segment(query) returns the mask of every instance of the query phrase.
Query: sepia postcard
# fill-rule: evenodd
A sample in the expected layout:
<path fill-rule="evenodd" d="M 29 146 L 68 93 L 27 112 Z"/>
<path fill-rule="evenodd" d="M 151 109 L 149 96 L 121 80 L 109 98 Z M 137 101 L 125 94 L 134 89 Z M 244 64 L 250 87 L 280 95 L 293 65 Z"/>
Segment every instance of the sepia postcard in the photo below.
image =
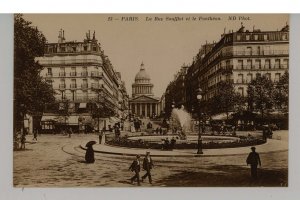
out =
<path fill-rule="evenodd" d="M 288 14 L 14 14 L 14 88 L 13 172 L 13 186 L 17 188 L 56 187 L 288 187 L 289 119 L 289 50 L 290 26 Z"/>

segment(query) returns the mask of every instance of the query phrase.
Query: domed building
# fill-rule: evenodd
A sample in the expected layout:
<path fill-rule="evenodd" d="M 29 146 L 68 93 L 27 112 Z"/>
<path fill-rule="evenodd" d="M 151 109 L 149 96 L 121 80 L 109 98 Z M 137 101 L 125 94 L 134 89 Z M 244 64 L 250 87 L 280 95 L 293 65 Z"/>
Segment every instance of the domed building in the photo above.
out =
<path fill-rule="evenodd" d="M 160 114 L 159 98 L 154 97 L 153 90 L 154 85 L 151 83 L 151 79 L 147 72 L 146 72 L 144 64 L 142 62 L 140 69 L 140 71 L 136 74 L 135 78 L 135 82 L 132 85 L 132 97 L 129 102 L 129 105 L 131 113 L 137 115 L 135 116 L 144 117 L 152 117 L 156 116 Z"/>

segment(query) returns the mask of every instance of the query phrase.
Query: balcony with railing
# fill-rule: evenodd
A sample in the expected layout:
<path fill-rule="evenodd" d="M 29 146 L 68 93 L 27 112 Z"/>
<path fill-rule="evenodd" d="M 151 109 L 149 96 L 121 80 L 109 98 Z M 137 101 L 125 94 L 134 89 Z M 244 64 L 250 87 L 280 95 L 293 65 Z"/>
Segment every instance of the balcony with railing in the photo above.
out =
<path fill-rule="evenodd" d="M 64 72 L 59 72 L 59 77 L 65 77 L 66 75 L 66 73 Z"/>
<path fill-rule="evenodd" d="M 91 73 L 91 77 L 96 78 L 101 78 L 103 74 L 102 72 L 92 71 Z"/>
<path fill-rule="evenodd" d="M 70 76 L 72 77 L 77 76 L 77 72 L 70 72 Z"/>
<path fill-rule="evenodd" d="M 81 77 L 87 77 L 88 76 L 88 72 L 86 71 L 82 72 L 81 73 Z"/>
<path fill-rule="evenodd" d="M 226 52 L 222 52 L 222 55 L 225 56 L 257 56 L 274 55 L 287 55 L 289 54 L 289 50 L 263 50 L 261 51 L 238 51 Z"/>
<path fill-rule="evenodd" d="M 262 66 L 256 65 L 244 65 L 241 69 L 241 66 L 237 66 L 234 70 L 239 71 L 237 70 L 256 71 L 265 71 L 274 70 L 287 69 L 288 67 L 288 65 L 287 64 L 275 65 L 277 64 L 272 65 L 266 64 L 268 65 L 260 65 Z"/>

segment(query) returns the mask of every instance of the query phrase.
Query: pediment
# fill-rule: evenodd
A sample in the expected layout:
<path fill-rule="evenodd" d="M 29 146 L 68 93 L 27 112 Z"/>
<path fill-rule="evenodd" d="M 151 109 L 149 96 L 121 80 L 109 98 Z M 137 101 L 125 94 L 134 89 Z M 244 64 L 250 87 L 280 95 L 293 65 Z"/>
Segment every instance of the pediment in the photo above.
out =
<path fill-rule="evenodd" d="M 131 99 L 130 102 L 154 102 L 152 103 L 156 102 L 155 103 L 159 102 L 159 100 L 153 97 L 151 97 L 143 95 L 144 96 L 139 96 Z"/>

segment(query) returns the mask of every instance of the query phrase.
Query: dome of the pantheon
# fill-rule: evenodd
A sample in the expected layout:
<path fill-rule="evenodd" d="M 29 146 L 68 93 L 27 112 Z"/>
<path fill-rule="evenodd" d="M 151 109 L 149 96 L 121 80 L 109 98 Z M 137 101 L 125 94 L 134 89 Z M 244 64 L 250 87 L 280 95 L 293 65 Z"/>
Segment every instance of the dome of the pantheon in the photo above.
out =
<path fill-rule="evenodd" d="M 144 67 L 144 65 L 142 62 L 141 66 L 140 71 L 136 74 L 135 79 L 136 82 L 150 82 L 150 77 L 147 73 Z"/>

